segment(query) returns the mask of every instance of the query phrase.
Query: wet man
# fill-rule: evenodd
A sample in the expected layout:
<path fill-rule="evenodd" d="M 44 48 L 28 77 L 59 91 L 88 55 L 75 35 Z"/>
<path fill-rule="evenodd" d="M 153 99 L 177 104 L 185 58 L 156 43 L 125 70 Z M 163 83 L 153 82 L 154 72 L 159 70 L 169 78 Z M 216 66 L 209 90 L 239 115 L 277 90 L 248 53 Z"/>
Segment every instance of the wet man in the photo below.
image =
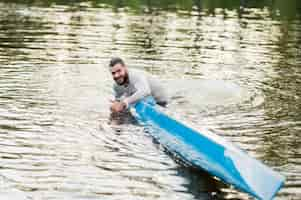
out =
<path fill-rule="evenodd" d="M 109 66 L 113 78 L 115 82 L 114 87 L 115 99 L 112 103 L 111 108 L 111 112 L 116 113 L 121 112 L 127 109 L 130 105 L 135 103 L 141 99 L 148 96 L 152 96 L 155 100 L 158 105 L 165 106 L 167 105 L 168 98 L 165 90 L 162 86 L 159 81 L 155 79 L 145 72 L 132 69 L 128 69 L 124 62 L 121 58 L 113 58 L 110 62 Z"/>

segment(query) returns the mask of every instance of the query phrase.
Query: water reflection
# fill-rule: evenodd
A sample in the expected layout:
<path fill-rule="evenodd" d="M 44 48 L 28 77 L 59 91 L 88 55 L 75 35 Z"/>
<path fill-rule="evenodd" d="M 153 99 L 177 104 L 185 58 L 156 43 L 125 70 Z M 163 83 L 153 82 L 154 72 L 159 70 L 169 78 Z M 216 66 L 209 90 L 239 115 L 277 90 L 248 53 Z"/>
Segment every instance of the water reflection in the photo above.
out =
<path fill-rule="evenodd" d="M 301 122 L 300 85 L 301 81 L 300 60 L 301 23 L 300 14 L 301 5 L 298 0 L 284 1 L 215 0 L 165 1 L 108 1 L 104 0 L 78 1 L 50 0 L 9 1 L 0 0 L 0 163 L 0 197 L 14 199 L 140 199 L 208 199 L 212 198 L 229 199 L 249 199 L 249 197 L 225 186 L 210 184 L 215 181 L 201 173 L 183 168 L 176 162 L 136 124 L 109 124 L 109 100 L 112 96 L 111 87 L 112 82 L 106 66 L 113 55 L 123 56 L 130 66 L 146 70 L 163 80 L 167 87 L 177 93 L 169 108 L 171 113 L 197 128 L 208 127 L 231 140 L 254 156 L 286 175 L 288 180 L 285 187 L 276 198 L 281 199 L 296 199 L 300 196 L 301 164 L 299 135 Z"/>

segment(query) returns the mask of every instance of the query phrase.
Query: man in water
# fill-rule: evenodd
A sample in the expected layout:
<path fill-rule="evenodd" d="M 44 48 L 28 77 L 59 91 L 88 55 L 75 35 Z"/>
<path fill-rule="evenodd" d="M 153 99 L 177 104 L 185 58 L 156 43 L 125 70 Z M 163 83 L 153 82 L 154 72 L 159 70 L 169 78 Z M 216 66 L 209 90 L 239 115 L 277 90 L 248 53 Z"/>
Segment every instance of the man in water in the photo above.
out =
<path fill-rule="evenodd" d="M 112 76 L 115 82 L 114 87 L 115 99 L 112 103 L 111 108 L 111 112 L 116 113 L 121 112 L 127 109 L 129 105 L 133 104 L 147 96 L 152 96 L 155 100 L 158 105 L 166 107 L 168 99 L 165 89 L 162 86 L 159 81 L 155 79 L 145 72 L 131 69 L 128 69 L 124 62 L 121 58 L 112 58 L 109 65 Z"/>

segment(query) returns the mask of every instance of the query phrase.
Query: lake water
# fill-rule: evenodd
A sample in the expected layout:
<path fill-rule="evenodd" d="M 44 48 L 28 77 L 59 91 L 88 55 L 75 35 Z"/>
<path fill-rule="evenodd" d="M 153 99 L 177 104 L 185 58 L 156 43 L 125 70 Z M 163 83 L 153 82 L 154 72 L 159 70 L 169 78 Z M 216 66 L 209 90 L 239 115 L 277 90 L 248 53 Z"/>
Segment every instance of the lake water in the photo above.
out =
<path fill-rule="evenodd" d="M 197 129 L 205 127 L 228 139 L 287 178 L 285 185 L 275 199 L 301 199 L 301 4 L 298 0 L 285 1 L 277 0 L 249 1 L 211 0 L 195 1 L 115 1 L 97 0 L 91 1 L 43 0 L 0 0 L 0 199 L 52 200 L 71 199 L 100 199 L 117 200 L 122 199 L 141 200 L 174 199 L 185 200 L 208 199 L 253 199 L 247 195 L 223 185 L 206 175 L 183 166 L 174 159 L 139 126 L 131 123 L 110 124 L 109 114 L 110 99 L 114 98 L 111 87 L 113 82 L 107 66 L 111 56 L 122 56 L 129 67 L 147 71 L 160 79 L 168 89 L 172 100 L 167 111 Z"/>

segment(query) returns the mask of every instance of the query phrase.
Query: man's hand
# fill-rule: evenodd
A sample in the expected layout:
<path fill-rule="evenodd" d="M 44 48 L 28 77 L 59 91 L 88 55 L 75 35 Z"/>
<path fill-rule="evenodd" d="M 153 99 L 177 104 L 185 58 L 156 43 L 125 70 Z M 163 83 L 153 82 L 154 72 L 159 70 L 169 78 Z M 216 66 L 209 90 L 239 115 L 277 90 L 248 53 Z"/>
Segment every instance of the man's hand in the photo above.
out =
<path fill-rule="evenodd" d="M 111 110 L 114 114 L 115 113 L 121 112 L 126 108 L 126 104 L 123 102 L 116 101 L 112 101 Z"/>

